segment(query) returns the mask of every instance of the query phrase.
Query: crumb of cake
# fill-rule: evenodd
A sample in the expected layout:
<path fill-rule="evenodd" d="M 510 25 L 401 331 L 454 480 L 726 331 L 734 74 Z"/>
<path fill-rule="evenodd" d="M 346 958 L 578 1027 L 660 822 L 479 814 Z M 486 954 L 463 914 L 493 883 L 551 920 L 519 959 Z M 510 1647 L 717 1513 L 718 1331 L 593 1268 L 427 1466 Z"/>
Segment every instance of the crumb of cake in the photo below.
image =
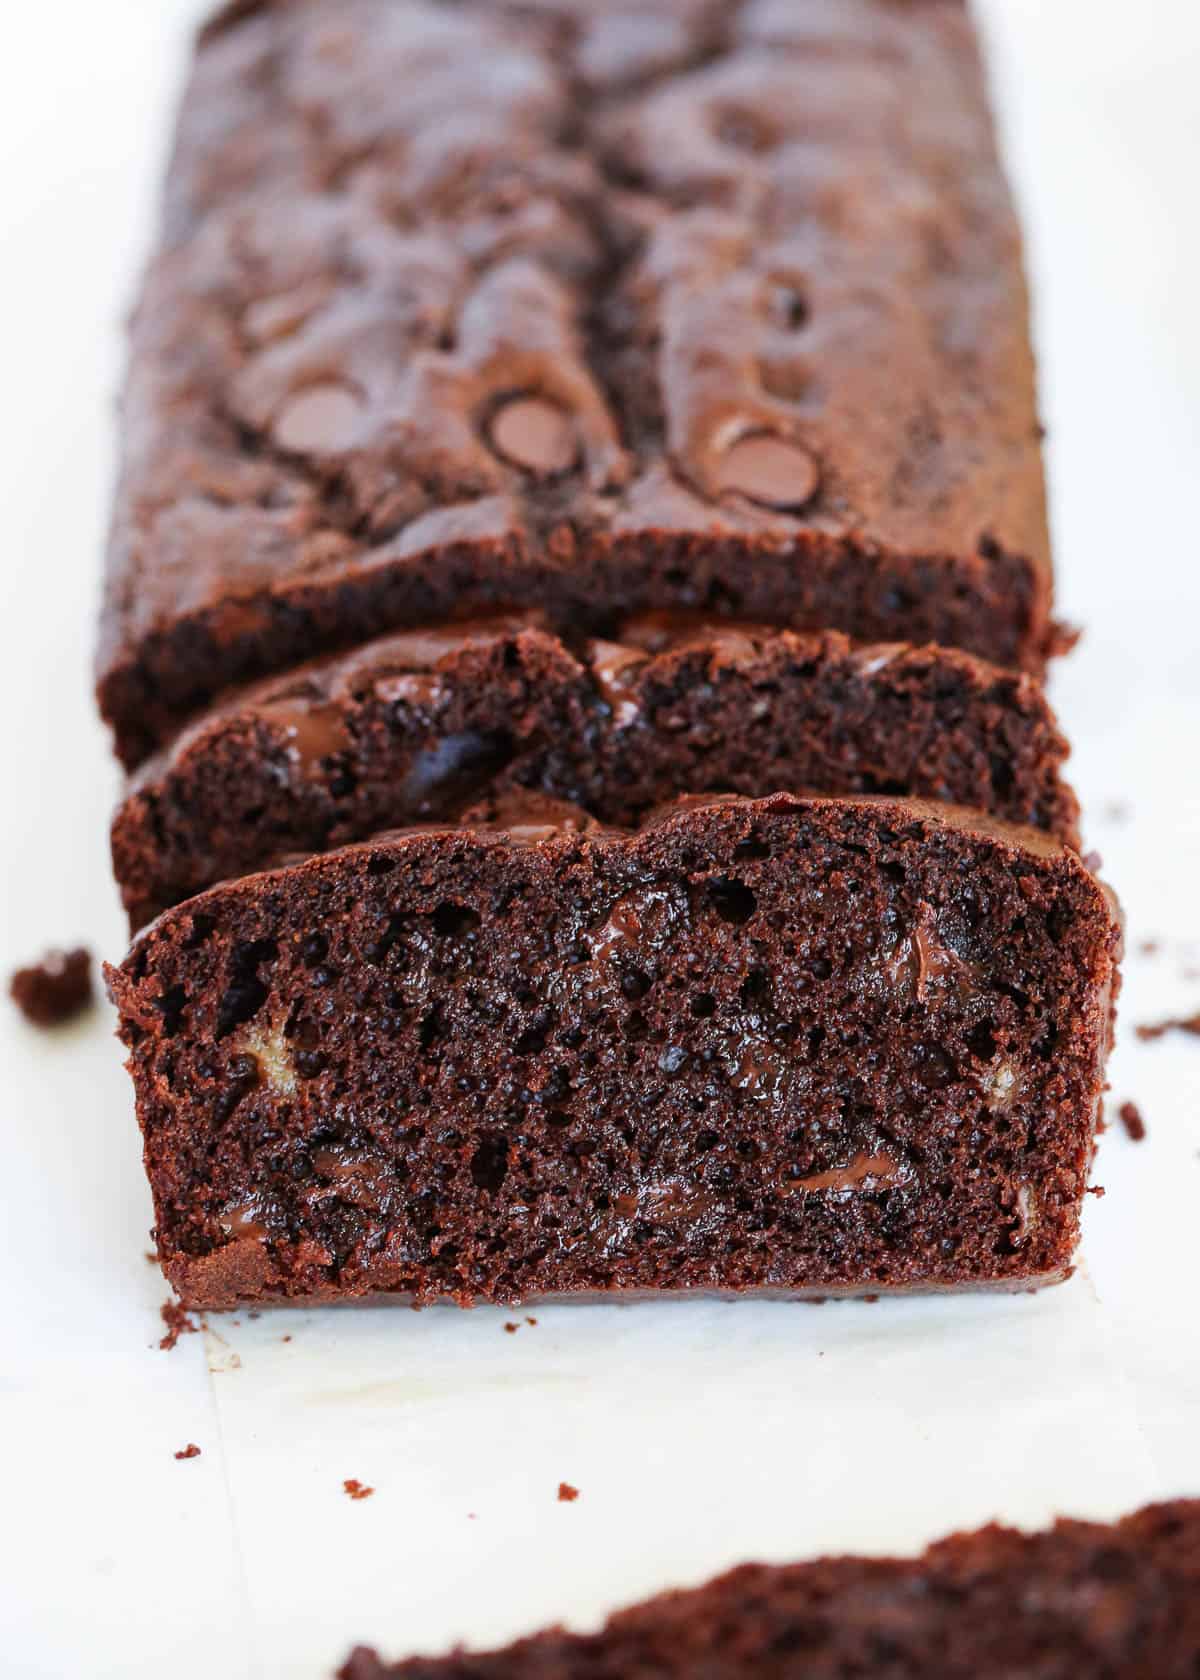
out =
<path fill-rule="evenodd" d="M 525 1320 L 527 1325 L 536 1327 L 538 1323 L 537 1317 L 527 1316 Z"/>
<path fill-rule="evenodd" d="M 167 1331 L 157 1344 L 163 1351 L 169 1351 L 176 1346 L 181 1335 L 195 1333 L 199 1330 L 200 1326 L 191 1319 L 183 1307 L 175 1299 L 163 1302 L 159 1312 Z"/>
<path fill-rule="evenodd" d="M 1145 938 L 1139 942 L 1138 948 L 1141 954 L 1148 956 L 1152 956 L 1158 953 L 1161 947 L 1161 942 L 1156 938 Z"/>
<path fill-rule="evenodd" d="M 143 1255 L 144 1260 L 149 1264 L 154 1266 L 158 1266 L 158 1257 L 156 1252 L 147 1250 Z"/>
<path fill-rule="evenodd" d="M 1069 653 L 1078 645 L 1084 634 L 1083 627 L 1064 621 L 1055 620 L 1049 625 L 1046 637 L 1046 658 L 1061 657 Z"/>
<path fill-rule="evenodd" d="M 511 1334 L 516 1333 L 520 1327 L 518 1323 L 510 1321 L 506 1321 L 503 1326 L 504 1332 Z"/>
<path fill-rule="evenodd" d="M 1098 1199 L 1103 1198 L 1106 1194 L 1106 1188 L 1101 1185 L 1087 1186 L 1086 1194 L 1090 1195 Z"/>
<path fill-rule="evenodd" d="M 293 1340 L 292 1334 L 288 1333 L 281 1336 L 281 1341 L 285 1343 L 289 1343 Z"/>
<path fill-rule="evenodd" d="M 1136 1031 L 1138 1038 L 1144 1041 L 1155 1040 L 1172 1031 L 1179 1031 L 1195 1036 L 1200 1036 L 1200 1010 L 1190 1016 L 1182 1017 L 1171 1017 L 1155 1023 L 1147 1023 L 1137 1026 Z"/>
<path fill-rule="evenodd" d="M 374 1495 L 375 1489 L 354 1478 L 344 1479 L 343 1488 L 347 1495 L 354 1501 L 360 1501 Z"/>
<path fill-rule="evenodd" d="M 1127 1101 L 1121 1105 L 1118 1111 L 1119 1117 L 1129 1138 L 1136 1143 L 1146 1137 L 1146 1128 L 1144 1120 L 1139 1108 L 1133 1101 Z"/>
<path fill-rule="evenodd" d="M 201 1455 L 201 1449 L 194 1443 L 188 1443 L 184 1448 L 176 1451 L 173 1456 L 177 1460 L 184 1460 L 196 1458 Z"/>
<path fill-rule="evenodd" d="M 579 1489 L 564 1481 L 560 1481 L 558 1488 L 557 1497 L 559 1502 L 573 1502 L 579 1498 Z"/>
<path fill-rule="evenodd" d="M 39 1028 L 48 1028 L 68 1022 L 83 1012 L 93 1000 L 90 951 L 80 947 L 67 951 L 50 949 L 38 962 L 15 971 L 10 982 L 10 995 L 27 1020 Z"/>

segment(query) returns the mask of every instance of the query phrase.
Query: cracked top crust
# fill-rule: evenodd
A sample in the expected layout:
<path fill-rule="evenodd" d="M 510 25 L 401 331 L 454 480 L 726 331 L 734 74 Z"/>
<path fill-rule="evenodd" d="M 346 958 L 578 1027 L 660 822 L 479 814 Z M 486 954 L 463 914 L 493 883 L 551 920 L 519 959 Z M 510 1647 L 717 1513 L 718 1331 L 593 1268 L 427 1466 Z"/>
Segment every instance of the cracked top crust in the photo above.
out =
<path fill-rule="evenodd" d="M 1003 663 L 1037 669 L 1048 645 L 1049 561 L 1019 238 L 997 162 L 973 35 L 959 0 L 522 0 L 296 0 L 228 9 L 202 34 L 167 185 L 163 237 L 136 312 L 99 668 L 101 705 L 130 764 L 220 688 L 399 625 L 450 613 L 535 604 L 600 624 L 610 611 L 677 604 L 871 635 L 942 639 Z"/>

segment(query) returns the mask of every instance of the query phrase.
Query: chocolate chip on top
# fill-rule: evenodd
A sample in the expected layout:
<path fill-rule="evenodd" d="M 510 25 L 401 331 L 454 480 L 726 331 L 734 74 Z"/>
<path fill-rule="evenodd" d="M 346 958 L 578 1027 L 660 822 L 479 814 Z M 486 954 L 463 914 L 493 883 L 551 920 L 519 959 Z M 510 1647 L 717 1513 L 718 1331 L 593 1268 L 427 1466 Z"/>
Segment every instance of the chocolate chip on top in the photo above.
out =
<path fill-rule="evenodd" d="M 361 405 L 355 392 L 342 383 L 331 381 L 306 387 L 290 398 L 277 415 L 272 428 L 275 441 L 281 448 L 297 453 L 335 453 L 347 448 L 354 439 L 361 417 Z"/>
<path fill-rule="evenodd" d="M 813 457 L 800 445 L 767 432 L 751 432 L 741 436 L 727 449 L 717 471 L 717 481 L 721 492 L 738 494 L 761 505 L 777 509 L 798 509 L 811 500 L 819 485 L 819 470 Z"/>
<path fill-rule="evenodd" d="M 492 449 L 506 461 L 536 476 L 545 477 L 567 472 L 576 465 L 579 453 L 578 435 L 571 417 L 553 403 L 537 396 L 520 396 L 505 402 L 492 417 L 488 430 Z"/>

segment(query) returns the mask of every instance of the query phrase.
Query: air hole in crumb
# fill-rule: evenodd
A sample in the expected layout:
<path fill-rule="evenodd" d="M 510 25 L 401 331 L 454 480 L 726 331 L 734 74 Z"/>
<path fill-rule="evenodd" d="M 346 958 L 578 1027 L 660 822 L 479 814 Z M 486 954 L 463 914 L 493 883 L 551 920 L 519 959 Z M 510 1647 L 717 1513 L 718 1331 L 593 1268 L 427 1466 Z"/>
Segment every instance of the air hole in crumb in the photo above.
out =
<path fill-rule="evenodd" d="M 496 1193 L 502 1186 L 508 1171 L 508 1139 L 500 1134 L 491 1134 L 484 1137 L 478 1146 L 472 1159 L 470 1169 L 472 1180 L 479 1187 L 490 1193 Z"/>
<path fill-rule="evenodd" d="M 991 779 L 995 793 L 1002 798 L 1006 798 L 1011 794 L 1015 779 L 1012 763 L 994 756 L 990 760 Z"/>
<path fill-rule="evenodd" d="M 747 1008 L 760 1008 L 770 1003 L 770 981 L 767 972 L 759 967 L 749 971 L 742 983 L 739 994 L 742 1005 Z"/>
<path fill-rule="evenodd" d="M 915 1080 L 927 1089 L 941 1089 L 955 1082 L 959 1077 L 957 1068 L 952 1058 L 941 1045 L 927 1041 L 914 1045 L 911 1055 L 911 1063 Z"/>
<path fill-rule="evenodd" d="M 994 1035 L 994 1022 L 989 1018 L 979 1023 L 965 1035 L 965 1042 L 971 1054 L 982 1062 L 990 1062 L 996 1055 L 997 1047 Z"/>
<path fill-rule="evenodd" d="M 462 938 L 480 926 L 481 918 L 477 912 L 469 907 L 449 901 L 442 901 L 433 912 L 432 925 L 435 934 L 442 937 Z"/>
<path fill-rule="evenodd" d="M 757 900 L 752 890 L 742 882 L 732 878 L 724 878 L 710 881 L 708 891 L 711 905 L 721 919 L 730 925 L 741 926 L 748 922 L 756 912 Z"/>
<path fill-rule="evenodd" d="M 194 913 L 191 919 L 191 932 L 185 943 L 185 948 L 194 949 L 204 944 L 211 936 L 215 929 L 215 918 L 203 913 Z"/>
<path fill-rule="evenodd" d="M 723 578 L 712 578 L 709 583 L 705 592 L 704 607 L 717 611 L 735 614 L 742 610 L 743 600 L 741 592 L 733 588 Z M 690 590 L 694 581 L 688 572 L 681 572 L 676 574 L 683 589 Z"/>
<path fill-rule="evenodd" d="M 553 1016 L 544 1014 L 538 1016 L 530 1026 L 518 1038 L 514 1047 L 515 1054 L 522 1056 L 539 1054 L 545 1049 L 548 1036 L 554 1024 Z"/>
<path fill-rule="evenodd" d="M 808 299 L 796 285 L 784 282 L 775 285 L 772 290 L 772 309 L 776 319 L 785 330 L 798 331 L 808 324 L 811 314 Z"/>
<path fill-rule="evenodd" d="M 764 860 L 770 856 L 770 848 L 763 842 L 756 838 L 750 838 L 739 843 L 735 849 L 733 856 L 736 861 L 751 861 Z"/>
<path fill-rule="evenodd" d="M 423 1051 L 428 1050 L 443 1034 L 444 1028 L 440 1017 L 439 1006 L 435 1005 L 423 1018 L 418 1029 L 418 1040 L 420 1047 Z"/>
<path fill-rule="evenodd" d="M 182 985 L 174 985 L 154 1000 L 154 1006 L 162 1016 L 164 1036 L 172 1037 L 179 1031 L 188 1000 L 187 995 Z"/>
<path fill-rule="evenodd" d="M 690 1003 L 690 1012 L 695 1018 L 705 1019 L 710 1017 L 715 1013 L 716 1005 L 714 996 L 710 993 L 700 993 L 693 996 Z"/>
<path fill-rule="evenodd" d="M 272 938 L 252 941 L 239 941 L 234 945 L 230 954 L 230 976 L 235 980 L 254 975 L 262 965 L 274 962 L 278 956 L 278 946 Z"/>
<path fill-rule="evenodd" d="M 231 982 L 222 996 L 218 1008 L 216 1028 L 216 1037 L 221 1040 L 237 1027 L 251 1021 L 268 997 L 268 987 L 253 973 L 237 977 Z"/>
<path fill-rule="evenodd" d="M 328 953 L 328 940 L 325 934 L 318 932 L 306 935 L 301 948 L 301 958 L 306 968 L 313 969 L 323 963 Z"/>
<path fill-rule="evenodd" d="M 386 854 L 377 853 L 370 856 L 367 862 L 367 870 L 369 874 L 377 876 L 389 873 L 397 867 L 397 859 Z"/>

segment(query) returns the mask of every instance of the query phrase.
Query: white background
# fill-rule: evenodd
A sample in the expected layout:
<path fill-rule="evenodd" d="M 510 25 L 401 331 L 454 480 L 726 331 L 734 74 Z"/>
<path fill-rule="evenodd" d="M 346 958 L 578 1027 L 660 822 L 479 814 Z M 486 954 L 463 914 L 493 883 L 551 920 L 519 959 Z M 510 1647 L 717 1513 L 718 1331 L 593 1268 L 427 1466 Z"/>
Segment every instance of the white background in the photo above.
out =
<path fill-rule="evenodd" d="M 1110 1517 L 1148 1497 L 1200 1491 L 1200 1364 L 1195 1339 L 1200 1177 L 1200 1039 L 1136 1043 L 1132 1023 L 1200 1008 L 1200 555 L 1196 496 L 1200 468 L 1200 5 L 1181 0 L 990 0 L 982 6 L 1011 164 L 1028 221 L 1063 609 L 1088 635 L 1053 679 L 1094 844 L 1128 911 L 1131 950 L 1112 1098 L 1141 1103 L 1150 1137 L 1136 1147 L 1115 1127 L 1102 1143 L 1080 1276 L 1037 1297 L 820 1306 L 702 1305 L 547 1310 L 512 1335 L 494 1312 L 269 1314 L 156 1350 L 164 1283 L 143 1257 L 150 1217 L 129 1093 L 106 1005 L 80 1026 L 43 1038 L 0 1007 L 3 1293 L 0 1621 L 6 1672 L 24 1676 L 325 1677 L 357 1637 L 393 1652 L 499 1639 L 554 1618 L 585 1625 L 618 1603 L 746 1557 L 905 1547 L 994 1516 L 1036 1524 L 1059 1510 Z M 60 940 L 119 955 L 124 941 L 105 850 L 117 778 L 90 700 L 88 666 L 113 449 L 111 402 L 121 367 L 120 320 L 152 228 L 151 206 L 194 7 L 186 0 L 10 5 L 0 66 L 0 695 L 4 750 L 1 969 Z M 340 1487 L 352 1475 L 378 1491 L 353 1504 Z M 583 1490 L 573 1505 L 556 1500 L 560 1478 Z M 177 1463 L 172 1452 L 192 1440 L 203 1456 Z"/>

